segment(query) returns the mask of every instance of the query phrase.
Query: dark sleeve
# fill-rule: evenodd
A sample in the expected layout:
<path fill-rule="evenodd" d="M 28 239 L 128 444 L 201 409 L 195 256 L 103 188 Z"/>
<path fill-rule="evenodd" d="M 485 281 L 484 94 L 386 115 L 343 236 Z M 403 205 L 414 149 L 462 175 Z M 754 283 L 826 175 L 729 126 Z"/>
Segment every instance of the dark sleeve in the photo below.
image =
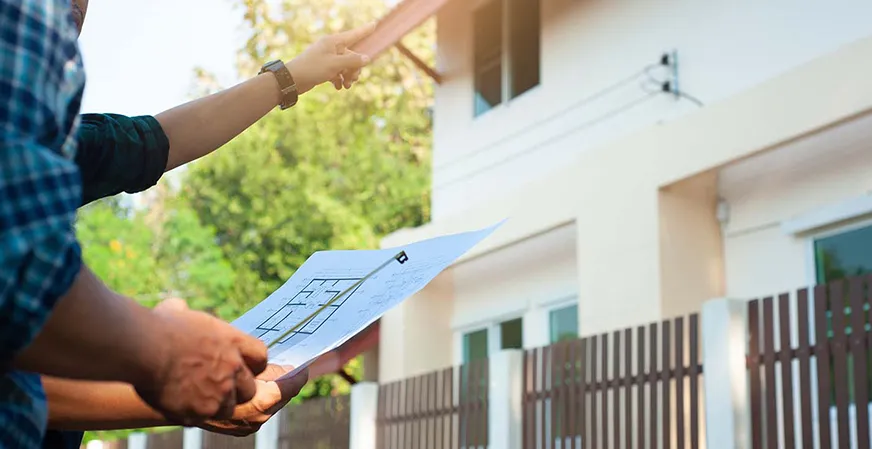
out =
<path fill-rule="evenodd" d="M 77 136 L 78 146 L 76 161 L 82 174 L 83 192 L 83 205 L 104 197 L 112 196 L 122 192 L 132 193 L 141 192 L 155 185 L 165 171 L 169 149 L 169 141 L 161 126 L 155 118 L 150 116 L 127 117 L 115 114 L 83 114 Z"/>

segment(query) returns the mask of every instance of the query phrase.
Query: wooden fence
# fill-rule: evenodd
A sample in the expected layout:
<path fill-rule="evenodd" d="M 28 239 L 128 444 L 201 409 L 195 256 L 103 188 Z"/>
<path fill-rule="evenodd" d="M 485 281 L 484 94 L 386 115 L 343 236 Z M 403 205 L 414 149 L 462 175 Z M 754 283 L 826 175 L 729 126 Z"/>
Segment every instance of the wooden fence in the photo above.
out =
<path fill-rule="evenodd" d="M 148 434 L 146 440 L 146 449 L 183 449 L 183 430 L 180 429 L 168 431 Z"/>
<path fill-rule="evenodd" d="M 682 318 L 632 329 L 560 343 L 547 347 L 525 351 L 523 380 L 523 445 L 524 449 L 625 448 L 629 449 L 662 448 L 695 449 L 700 447 L 702 421 L 700 387 L 702 368 L 700 361 L 699 319 L 697 315 L 692 315 L 686 320 Z"/>
<path fill-rule="evenodd" d="M 350 415 L 350 399 L 347 395 L 314 399 L 299 404 L 286 407 L 281 415 L 278 449 L 302 448 L 311 449 L 345 449 L 349 447 Z"/>
<path fill-rule="evenodd" d="M 488 364 L 485 360 L 379 386 L 377 419 L 377 449 L 439 449 L 486 448 L 488 443 Z"/>
<path fill-rule="evenodd" d="M 785 294 L 750 302 L 748 311 L 749 339 L 748 363 L 750 390 L 752 449 L 779 447 L 850 448 L 868 449 L 870 445 L 869 401 L 870 349 L 872 345 L 872 331 L 868 320 L 872 281 L 871 277 L 856 277 L 816 287 L 812 290 L 800 289 L 795 295 Z"/>
<path fill-rule="evenodd" d="M 256 436 L 252 435 L 244 437 L 237 437 L 224 435 L 208 432 L 203 432 L 202 449 L 254 449 Z"/>

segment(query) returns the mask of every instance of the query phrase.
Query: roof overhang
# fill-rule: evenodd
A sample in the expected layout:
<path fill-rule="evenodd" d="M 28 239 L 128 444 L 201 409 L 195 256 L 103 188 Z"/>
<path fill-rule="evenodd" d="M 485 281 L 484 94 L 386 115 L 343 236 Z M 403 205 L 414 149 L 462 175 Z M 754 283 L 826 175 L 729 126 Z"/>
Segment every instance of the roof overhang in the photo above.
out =
<path fill-rule="evenodd" d="M 424 63 L 400 43 L 401 39 L 438 12 L 450 0 L 403 0 L 383 17 L 379 20 L 374 32 L 353 46 L 354 51 L 369 55 L 373 59 L 393 46 L 397 46 L 403 55 L 409 58 L 437 82 L 441 81 L 437 72 Z"/>

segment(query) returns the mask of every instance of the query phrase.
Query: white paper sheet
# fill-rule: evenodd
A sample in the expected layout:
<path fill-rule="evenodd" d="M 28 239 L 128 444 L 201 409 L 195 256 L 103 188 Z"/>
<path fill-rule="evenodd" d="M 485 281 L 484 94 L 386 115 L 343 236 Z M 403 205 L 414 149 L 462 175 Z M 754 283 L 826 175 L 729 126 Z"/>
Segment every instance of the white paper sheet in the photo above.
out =
<path fill-rule="evenodd" d="M 477 231 L 439 237 L 396 248 L 377 250 L 362 250 L 324 251 L 313 254 L 293 275 L 287 282 L 259 304 L 232 323 L 236 327 L 258 338 L 270 345 L 346 289 L 353 289 L 319 312 L 303 326 L 283 338 L 268 351 L 271 363 L 296 366 L 300 369 L 322 354 L 336 348 L 375 321 L 386 312 L 424 287 L 443 270 L 499 227 L 502 223 Z M 403 264 L 393 259 L 401 252 L 405 252 L 407 259 Z M 380 270 L 366 278 L 371 272 L 391 260 Z"/>

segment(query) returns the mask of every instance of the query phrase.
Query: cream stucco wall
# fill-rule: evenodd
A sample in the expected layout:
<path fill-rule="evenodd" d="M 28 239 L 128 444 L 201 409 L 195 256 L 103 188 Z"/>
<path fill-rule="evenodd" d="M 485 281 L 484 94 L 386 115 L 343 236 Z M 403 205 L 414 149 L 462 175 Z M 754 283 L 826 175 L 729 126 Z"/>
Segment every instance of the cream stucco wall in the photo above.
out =
<path fill-rule="evenodd" d="M 471 13 L 483 0 L 453 0 L 438 15 L 437 64 L 444 82 L 437 87 L 434 110 L 433 215 L 436 221 L 479 207 L 482 202 L 525 186 L 578 159 L 584 152 L 594 151 L 649 126 L 681 118 L 698 110 L 692 103 L 659 94 L 630 109 L 615 113 L 632 102 L 646 98 L 641 75 L 593 100 L 587 100 L 655 63 L 663 51 L 676 50 L 679 56 L 679 87 L 711 106 L 859 39 L 872 35 L 872 2 L 861 0 L 808 1 L 799 3 L 789 0 L 661 0 L 653 3 L 627 0 L 542 0 L 541 85 L 477 118 L 473 117 L 472 24 Z M 663 80 L 664 72 L 655 69 L 652 75 Z"/>
<path fill-rule="evenodd" d="M 818 233 L 831 231 L 847 224 L 837 221 L 798 235 L 782 230 L 782 224 L 795 218 L 872 192 L 872 115 L 868 115 L 787 144 L 770 152 L 739 162 L 721 170 L 719 180 L 720 196 L 729 204 L 729 219 L 724 228 L 724 242 L 727 285 L 727 297 L 749 298 L 786 291 L 814 283 L 809 239 Z M 853 220 L 863 220 L 869 217 L 858 216 Z"/>
<path fill-rule="evenodd" d="M 506 225 L 464 257 L 465 261 L 513 244 L 563 224 L 575 222 L 580 326 L 586 334 L 610 330 L 657 319 L 665 313 L 661 297 L 663 284 L 660 197 L 661 189 L 693 176 L 721 168 L 872 111 L 872 39 L 862 39 L 778 77 L 667 124 L 653 126 L 581 154 L 552 173 L 547 179 L 536 180 L 517 190 L 500 195 L 460 215 L 445 216 L 417 229 L 397 232 L 384 240 L 384 246 L 394 246 L 428 237 L 485 226 L 509 216 Z M 400 325 L 406 328 L 425 319 L 413 316 L 405 306 L 388 314 L 383 323 L 381 376 L 388 378 L 402 377 L 411 371 L 410 356 L 420 349 L 419 340 L 405 340 L 400 351 L 383 350 L 404 334 L 388 329 Z M 781 240 L 764 240 L 764 234 L 756 234 L 757 251 L 802 253 Z M 737 277 L 731 263 L 739 247 L 725 247 L 727 284 Z M 793 288 L 796 279 L 785 266 L 772 263 L 772 277 L 781 276 Z M 731 226 L 740 221 L 734 207 Z"/>

